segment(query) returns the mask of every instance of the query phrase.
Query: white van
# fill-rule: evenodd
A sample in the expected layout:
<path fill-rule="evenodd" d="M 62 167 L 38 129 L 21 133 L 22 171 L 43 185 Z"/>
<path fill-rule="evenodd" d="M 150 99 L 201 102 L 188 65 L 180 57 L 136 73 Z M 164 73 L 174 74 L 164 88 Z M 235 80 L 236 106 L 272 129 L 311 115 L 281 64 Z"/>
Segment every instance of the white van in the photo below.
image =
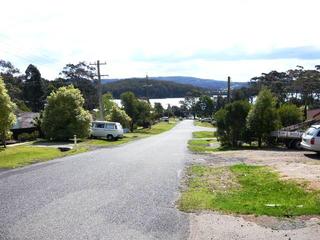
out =
<path fill-rule="evenodd" d="M 109 140 L 111 140 L 121 138 L 123 137 L 123 129 L 121 124 L 117 122 L 98 121 L 94 121 L 92 122 L 91 131 L 91 137 L 106 138 Z"/>

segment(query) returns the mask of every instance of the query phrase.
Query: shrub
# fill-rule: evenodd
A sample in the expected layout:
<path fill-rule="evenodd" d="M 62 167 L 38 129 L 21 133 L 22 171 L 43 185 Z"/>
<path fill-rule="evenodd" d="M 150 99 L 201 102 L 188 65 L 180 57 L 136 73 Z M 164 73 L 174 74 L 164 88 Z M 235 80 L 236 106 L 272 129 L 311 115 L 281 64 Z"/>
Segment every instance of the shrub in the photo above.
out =
<path fill-rule="evenodd" d="M 278 110 L 278 113 L 280 118 L 281 124 L 284 128 L 285 127 L 301 122 L 303 119 L 303 114 L 301 110 L 295 105 L 291 103 L 285 103 L 287 104 L 283 104 Z"/>
<path fill-rule="evenodd" d="M 48 103 L 44 110 L 43 115 L 42 128 L 46 138 L 53 140 L 60 140 L 64 141 L 69 139 L 76 135 L 80 138 L 88 137 L 90 132 L 90 128 L 91 116 L 87 110 L 83 109 L 84 99 L 79 89 L 74 88 L 71 84 L 68 86 L 59 88 L 58 90 L 53 92 L 48 96 L 47 101 Z"/>
<path fill-rule="evenodd" d="M 35 131 L 31 133 L 23 133 L 18 135 L 18 140 L 21 141 L 29 141 L 36 140 L 39 136 L 39 132 L 37 131 Z"/>

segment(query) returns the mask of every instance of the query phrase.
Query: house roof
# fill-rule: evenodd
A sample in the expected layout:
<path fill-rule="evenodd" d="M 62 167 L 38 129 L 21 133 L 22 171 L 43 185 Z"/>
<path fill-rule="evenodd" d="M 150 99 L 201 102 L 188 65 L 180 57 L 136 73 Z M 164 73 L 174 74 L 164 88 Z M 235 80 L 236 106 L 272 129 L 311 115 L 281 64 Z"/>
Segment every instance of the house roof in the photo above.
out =
<path fill-rule="evenodd" d="M 21 112 L 16 115 L 17 119 L 16 123 L 15 124 L 11 129 L 20 129 L 31 128 L 35 127 L 33 122 L 35 117 L 38 117 L 39 115 L 39 113 L 29 112 Z"/>

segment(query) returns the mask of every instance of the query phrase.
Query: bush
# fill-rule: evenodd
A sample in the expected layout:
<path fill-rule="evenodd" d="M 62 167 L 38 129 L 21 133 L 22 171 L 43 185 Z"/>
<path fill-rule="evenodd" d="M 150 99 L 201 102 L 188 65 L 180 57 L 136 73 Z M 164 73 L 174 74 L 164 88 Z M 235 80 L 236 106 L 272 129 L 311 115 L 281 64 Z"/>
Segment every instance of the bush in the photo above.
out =
<path fill-rule="evenodd" d="M 31 141 L 36 140 L 39 136 L 39 132 L 37 131 L 35 131 L 31 133 L 23 133 L 18 135 L 18 140 L 21 141 Z"/>
<path fill-rule="evenodd" d="M 278 110 L 278 113 L 280 118 L 281 124 L 284 128 L 285 127 L 295 124 L 296 124 L 302 121 L 303 119 L 303 114 L 301 110 L 295 105 L 291 103 L 285 103 L 287 104 L 283 104 Z"/>
<path fill-rule="evenodd" d="M 74 88 L 71 84 L 68 86 L 59 88 L 58 90 L 53 92 L 48 96 L 47 101 L 48 103 L 44 110 L 43 115 L 42 128 L 46 138 L 52 140 L 59 140 L 63 141 L 68 140 L 75 135 L 80 138 L 84 138 L 89 136 L 90 130 L 91 115 L 83 107 L 84 99 L 79 89 Z"/>
<path fill-rule="evenodd" d="M 269 89 L 264 89 L 260 91 L 255 104 L 249 113 L 247 120 L 248 127 L 256 138 L 258 139 L 258 144 L 260 148 L 263 141 L 267 143 L 269 142 L 271 132 L 279 128 L 280 124 L 279 117 L 278 113 L 275 107 L 276 100 Z"/>
<path fill-rule="evenodd" d="M 249 133 L 246 127 L 246 119 L 250 109 L 250 104 L 246 101 L 235 101 L 234 103 L 228 104 L 217 112 L 214 117 L 216 119 L 217 131 L 217 135 L 222 145 L 235 147 L 240 144 L 238 142 L 247 141 L 249 137 L 248 134 Z"/>
<path fill-rule="evenodd" d="M 119 122 L 124 128 L 128 128 L 130 127 L 131 119 L 126 113 L 125 111 L 120 109 L 119 107 L 115 106 L 113 106 L 110 112 L 110 115 L 107 116 L 107 120 L 114 122 Z"/>

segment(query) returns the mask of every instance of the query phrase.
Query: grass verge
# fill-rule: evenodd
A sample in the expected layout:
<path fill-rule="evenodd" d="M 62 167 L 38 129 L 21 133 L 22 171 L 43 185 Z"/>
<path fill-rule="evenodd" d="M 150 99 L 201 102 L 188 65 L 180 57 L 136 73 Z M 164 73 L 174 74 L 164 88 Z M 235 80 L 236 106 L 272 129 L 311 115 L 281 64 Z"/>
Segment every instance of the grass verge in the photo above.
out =
<path fill-rule="evenodd" d="M 303 186 L 293 181 L 281 180 L 276 172 L 273 172 L 270 168 L 258 166 L 252 166 L 242 164 L 218 168 L 207 166 L 191 166 L 188 170 L 187 190 L 183 192 L 179 201 L 179 209 L 189 212 L 199 210 L 217 210 L 232 213 L 264 215 L 283 217 L 288 217 L 302 215 L 309 215 L 320 214 L 320 191 L 305 191 Z"/>
<path fill-rule="evenodd" d="M 79 153 L 84 152 L 87 150 L 84 146 L 77 149 L 73 149 L 66 152 L 62 152 L 56 148 L 48 147 L 21 146 L 17 146 L 15 147 L 9 147 L 6 149 L 0 148 L 0 168 L 8 169 L 13 168 L 21 167 L 29 164 L 37 162 L 41 162 L 49 160 L 56 158 L 62 157 Z"/>
<path fill-rule="evenodd" d="M 203 122 L 196 120 L 195 119 L 194 124 L 195 126 L 206 127 L 210 128 L 214 128 L 214 125 L 210 123 L 206 122 Z"/>
<path fill-rule="evenodd" d="M 188 146 L 189 150 L 196 153 L 200 153 L 213 152 L 222 150 L 219 143 L 214 136 L 214 132 L 210 131 L 199 131 L 197 132 L 193 132 L 193 137 L 194 139 L 188 141 Z"/>

